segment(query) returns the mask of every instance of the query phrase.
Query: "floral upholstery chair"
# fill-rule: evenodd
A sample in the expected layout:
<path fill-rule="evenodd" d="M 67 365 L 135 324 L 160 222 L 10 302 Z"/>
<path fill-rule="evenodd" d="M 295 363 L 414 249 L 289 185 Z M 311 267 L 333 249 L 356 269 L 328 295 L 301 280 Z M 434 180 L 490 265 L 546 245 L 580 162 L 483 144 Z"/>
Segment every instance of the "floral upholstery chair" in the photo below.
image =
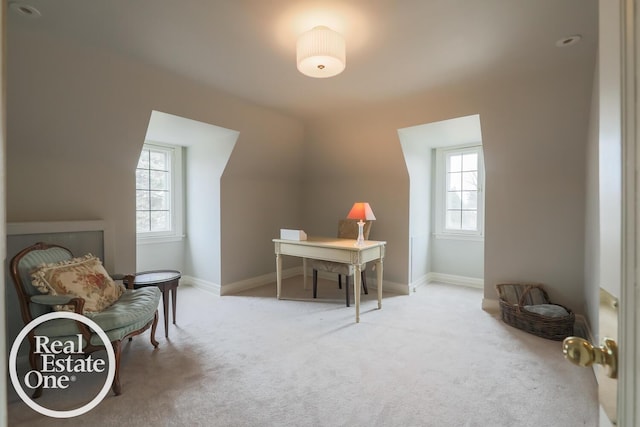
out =
<path fill-rule="evenodd" d="M 37 317 L 54 310 L 66 310 L 85 315 L 101 327 L 110 340 L 115 354 L 116 366 L 112 389 L 117 396 L 121 393 L 119 374 L 121 349 L 121 342 L 151 328 L 150 339 L 153 346 L 158 347 L 155 335 L 158 318 L 157 309 L 161 293 L 157 287 L 148 287 L 140 289 L 125 289 L 122 284 L 117 284 L 106 272 L 98 259 L 89 255 L 76 259 L 69 250 L 61 246 L 42 243 L 37 243 L 19 252 L 10 262 L 10 273 L 17 292 L 23 321 L 27 324 Z M 41 324 L 29 333 L 29 362 L 33 370 L 40 370 L 35 351 L 35 335 L 43 336 L 62 341 L 77 339 L 77 333 L 82 335 L 83 355 L 104 349 L 104 344 L 98 335 L 90 330 L 85 324 L 69 319 L 55 319 Z M 33 392 L 34 399 L 42 395 L 42 386 Z"/>

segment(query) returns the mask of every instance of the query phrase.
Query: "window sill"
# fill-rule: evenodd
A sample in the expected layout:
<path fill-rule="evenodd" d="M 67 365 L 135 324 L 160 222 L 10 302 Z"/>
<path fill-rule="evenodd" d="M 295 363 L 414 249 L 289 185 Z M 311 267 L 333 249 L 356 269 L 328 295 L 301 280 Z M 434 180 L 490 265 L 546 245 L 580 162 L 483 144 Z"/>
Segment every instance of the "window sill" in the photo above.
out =
<path fill-rule="evenodd" d="M 180 242 L 184 240 L 185 236 L 183 235 L 179 235 L 173 236 L 155 236 L 141 237 L 137 237 L 136 242 L 137 245 L 143 245 L 156 244 L 169 243 Z"/>
<path fill-rule="evenodd" d="M 440 240 L 452 240 L 471 241 L 484 242 L 484 236 L 480 235 L 463 234 L 445 233 L 434 233 L 435 239 Z"/>

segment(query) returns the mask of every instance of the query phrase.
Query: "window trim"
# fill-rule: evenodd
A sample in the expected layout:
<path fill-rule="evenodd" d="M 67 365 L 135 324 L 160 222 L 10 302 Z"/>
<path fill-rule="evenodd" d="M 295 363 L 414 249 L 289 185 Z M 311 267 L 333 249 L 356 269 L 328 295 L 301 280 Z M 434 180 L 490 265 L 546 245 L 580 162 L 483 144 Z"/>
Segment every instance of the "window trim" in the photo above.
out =
<path fill-rule="evenodd" d="M 436 239 L 446 239 L 459 240 L 480 241 L 484 241 L 484 190 L 485 176 L 483 152 L 483 148 L 481 143 L 436 148 L 435 171 L 435 198 L 434 202 L 435 220 L 435 231 L 434 235 Z M 479 161 L 478 170 L 478 195 L 477 218 L 478 230 L 450 230 L 445 228 L 446 208 L 446 160 L 448 155 L 463 152 L 477 152 Z"/>
<path fill-rule="evenodd" d="M 170 180 L 169 186 L 170 192 L 170 209 L 171 231 L 138 232 L 136 224 L 136 240 L 138 244 L 148 244 L 181 241 L 184 237 L 184 222 L 183 218 L 184 212 L 183 184 L 184 178 L 182 160 L 182 146 L 165 144 L 154 141 L 146 140 L 143 145 L 141 152 L 146 149 L 149 150 L 163 151 L 171 153 L 169 166 Z"/>

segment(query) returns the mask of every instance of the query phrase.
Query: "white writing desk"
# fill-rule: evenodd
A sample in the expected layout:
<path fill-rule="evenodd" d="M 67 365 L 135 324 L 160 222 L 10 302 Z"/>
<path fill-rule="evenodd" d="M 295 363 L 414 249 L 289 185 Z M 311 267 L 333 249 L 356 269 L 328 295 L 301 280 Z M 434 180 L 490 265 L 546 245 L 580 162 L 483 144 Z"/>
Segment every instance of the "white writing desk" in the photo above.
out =
<path fill-rule="evenodd" d="M 377 285 L 378 309 L 382 309 L 383 258 L 384 259 L 386 241 L 365 241 L 361 246 L 356 246 L 356 241 L 349 239 L 314 237 L 309 237 L 308 240 L 299 241 L 293 240 L 273 239 L 275 246 L 277 282 L 277 298 L 281 300 L 282 255 L 294 256 L 303 258 L 303 267 L 304 285 L 306 290 L 306 259 L 309 258 L 351 264 L 354 268 L 354 278 L 353 282 L 356 313 L 356 322 L 359 322 L 361 277 L 361 264 L 368 262 L 375 262 L 377 274 Z"/>

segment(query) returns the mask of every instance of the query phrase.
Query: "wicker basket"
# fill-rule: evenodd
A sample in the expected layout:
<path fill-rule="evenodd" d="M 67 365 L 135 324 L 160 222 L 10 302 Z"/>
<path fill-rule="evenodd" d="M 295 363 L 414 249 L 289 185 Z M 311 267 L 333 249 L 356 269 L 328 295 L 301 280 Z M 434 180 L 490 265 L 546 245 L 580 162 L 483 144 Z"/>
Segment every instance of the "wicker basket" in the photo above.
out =
<path fill-rule="evenodd" d="M 496 285 L 503 321 L 512 326 L 538 336 L 553 340 L 562 340 L 568 336 L 573 335 L 573 329 L 575 318 L 573 311 L 562 305 L 551 303 L 547 293 L 541 284 L 510 283 Z M 525 305 L 536 305 L 539 304 L 552 304 L 564 308 L 569 315 L 558 317 L 549 317 L 523 309 Z"/>

